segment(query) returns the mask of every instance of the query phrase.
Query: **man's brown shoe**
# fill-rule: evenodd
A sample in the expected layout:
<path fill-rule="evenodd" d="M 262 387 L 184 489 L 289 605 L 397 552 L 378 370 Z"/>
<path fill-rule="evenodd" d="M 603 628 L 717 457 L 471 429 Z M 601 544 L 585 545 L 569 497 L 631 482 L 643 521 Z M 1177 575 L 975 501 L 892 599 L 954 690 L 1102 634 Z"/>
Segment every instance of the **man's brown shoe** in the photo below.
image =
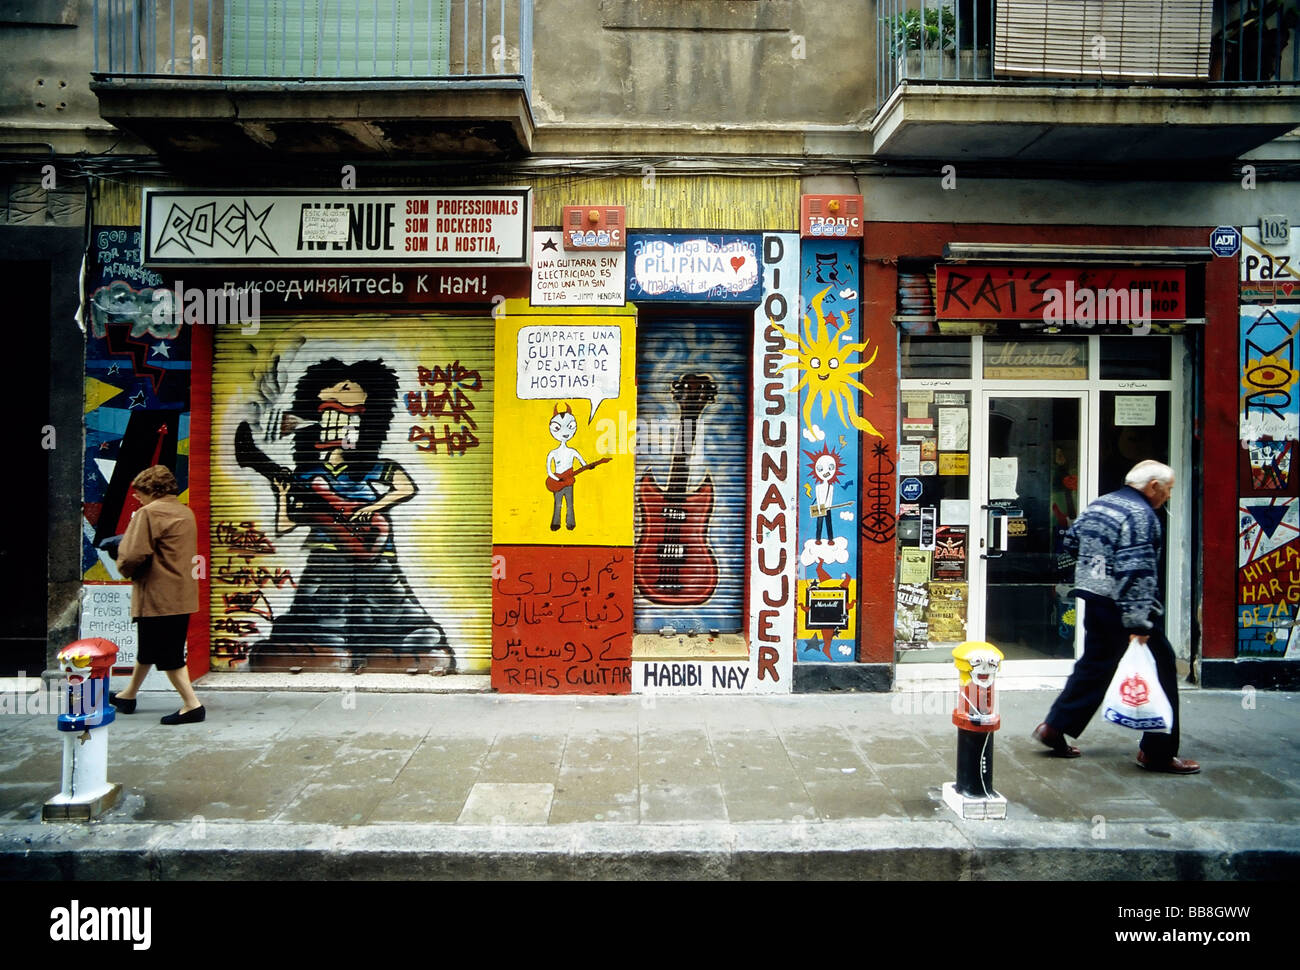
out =
<path fill-rule="evenodd" d="M 1155 761 L 1148 758 L 1140 749 L 1137 756 L 1137 764 L 1146 769 L 1152 771 L 1184 775 L 1198 773 L 1201 769 L 1200 764 L 1192 760 L 1173 757 L 1164 761 Z"/>
<path fill-rule="evenodd" d="M 1043 721 L 1032 733 L 1032 737 L 1049 748 L 1054 756 L 1066 758 L 1075 758 L 1080 757 L 1081 751 L 1067 742 L 1061 731 Z"/>

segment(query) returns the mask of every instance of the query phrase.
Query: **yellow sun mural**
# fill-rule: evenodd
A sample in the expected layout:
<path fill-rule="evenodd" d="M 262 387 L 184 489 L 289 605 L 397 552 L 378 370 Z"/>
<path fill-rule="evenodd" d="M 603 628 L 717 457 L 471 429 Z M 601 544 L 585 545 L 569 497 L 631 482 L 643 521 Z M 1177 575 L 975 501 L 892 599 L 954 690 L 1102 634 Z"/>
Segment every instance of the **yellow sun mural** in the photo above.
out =
<path fill-rule="evenodd" d="M 804 425 L 812 427 L 812 409 L 815 401 L 821 400 L 821 413 L 824 418 L 834 402 L 841 421 L 877 437 L 884 437 L 867 419 L 857 414 L 852 394 L 853 387 L 870 396 L 874 396 L 867 387 L 851 375 L 861 372 L 873 363 L 878 352 L 878 347 L 865 362 L 849 363 L 851 356 L 866 350 L 868 342 L 839 345 L 840 337 L 852 326 L 848 314 L 841 311 L 839 317 L 842 322 L 832 334 L 821 308 L 829 287 L 812 297 L 811 308 L 816 317 L 815 330 L 812 316 L 804 314 L 804 337 L 777 328 L 783 336 L 798 344 L 798 350 L 786 349 L 782 352 L 797 359 L 782 366 L 781 371 L 797 367 L 800 378 L 794 389 L 795 393 L 807 388 L 803 412 Z M 834 325 L 834 314 L 829 322 Z"/>

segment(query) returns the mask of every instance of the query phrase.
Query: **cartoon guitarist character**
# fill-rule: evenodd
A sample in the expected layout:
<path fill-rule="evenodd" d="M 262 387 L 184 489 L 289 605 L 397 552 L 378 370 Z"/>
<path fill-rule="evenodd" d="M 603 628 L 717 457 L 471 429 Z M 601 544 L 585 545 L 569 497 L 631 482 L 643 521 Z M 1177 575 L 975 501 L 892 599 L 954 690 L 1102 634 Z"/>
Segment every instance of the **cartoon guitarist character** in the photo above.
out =
<path fill-rule="evenodd" d="M 346 364 L 330 358 L 308 367 L 296 386 L 292 408 L 280 419 L 280 431 L 293 434 L 295 466 L 292 471 L 271 461 L 255 443 L 251 427 L 242 422 L 236 433 L 235 454 L 240 466 L 255 469 L 270 481 L 276 499 L 275 530 L 281 536 L 308 526 L 303 545 L 307 555 L 290 609 L 275 619 L 270 636 L 250 652 L 250 669 L 282 669 L 289 664 L 328 670 L 353 665 L 353 655 L 364 655 L 369 666 L 403 668 L 426 662 L 438 673 L 455 669 L 444 632 L 414 596 L 397 561 L 388 511 L 416 495 L 416 485 L 398 462 L 379 457 L 397 402 L 398 384 L 395 372 L 377 359 Z"/>
<path fill-rule="evenodd" d="M 546 467 L 549 487 L 554 493 L 552 518 L 550 527 L 552 531 L 559 531 L 562 505 L 567 502 L 566 529 L 573 530 L 575 526 L 573 475 L 575 471 L 587 467 L 587 463 L 576 449 L 569 447 L 568 442 L 576 435 L 577 421 L 571 406 L 562 401 L 554 406 L 548 429 L 551 436 L 559 444 L 546 455 Z M 567 475 L 567 485 L 562 483 Z"/>
<path fill-rule="evenodd" d="M 804 451 L 805 455 L 811 460 L 810 469 L 818 482 L 814 489 L 814 501 L 811 512 L 816 521 L 816 541 L 821 544 L 824 524 L 828 542 L 834 543 L 833 518 L 830 511 L 838 507 L 834 502 L 834 492 L 843 470 L 839 454 L 828 447 L 824 447 L 816 453 Z"/>

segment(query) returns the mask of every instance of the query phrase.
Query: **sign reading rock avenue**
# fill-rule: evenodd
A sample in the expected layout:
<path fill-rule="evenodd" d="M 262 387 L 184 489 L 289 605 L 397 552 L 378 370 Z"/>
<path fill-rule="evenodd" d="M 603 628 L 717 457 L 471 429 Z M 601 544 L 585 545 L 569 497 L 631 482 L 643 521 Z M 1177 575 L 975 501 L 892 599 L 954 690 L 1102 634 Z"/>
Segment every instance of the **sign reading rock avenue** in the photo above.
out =
<path fill-rule="evenodd" d="M 391 266 L 406 264 L 500 267 L 530 264 L 531 190 L 527 188 L 478 188 L 430 192 L 392 191 L 246 191 L 226 193 L 156 189 L 145 189 L 143 213 L 144 264 L 153 267 L 224 266 L 255 264 L 262 266 L 376 265 Z"/>

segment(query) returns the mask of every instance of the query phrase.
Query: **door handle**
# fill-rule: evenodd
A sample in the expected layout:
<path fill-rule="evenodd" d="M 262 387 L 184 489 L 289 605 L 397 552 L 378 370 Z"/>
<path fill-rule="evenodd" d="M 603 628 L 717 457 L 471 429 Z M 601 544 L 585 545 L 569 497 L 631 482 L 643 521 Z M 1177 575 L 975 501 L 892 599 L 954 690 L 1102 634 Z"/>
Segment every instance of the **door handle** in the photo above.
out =
<path fill-rule="evenodd" d="M 980 555 L 984 560 L 1002 558 L 1007 549 L 1009 534 L 1008 519 L 1023 517 L 1023 510 L 1019 508 L 985 505 L 980 508 L 986 512 L 986 545 L 989 551 Z"/>

